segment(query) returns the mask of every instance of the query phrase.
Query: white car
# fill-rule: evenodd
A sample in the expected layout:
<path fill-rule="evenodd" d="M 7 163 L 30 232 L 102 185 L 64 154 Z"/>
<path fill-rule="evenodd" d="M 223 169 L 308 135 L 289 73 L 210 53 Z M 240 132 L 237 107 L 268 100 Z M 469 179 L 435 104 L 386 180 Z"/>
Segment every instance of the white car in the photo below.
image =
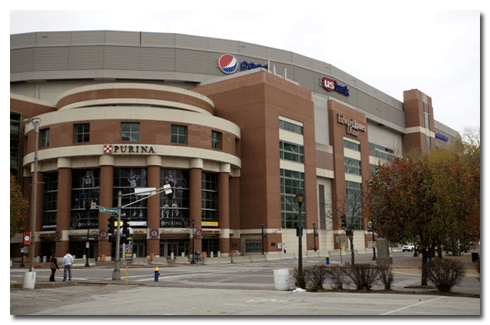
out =
<path fill-rule="evenodd" d="M 405 244 L 402 249 L 403 252 L 407 251 L 412 252 L 414 249 L 414 245 L 410 243 L 406 244 Z"/>

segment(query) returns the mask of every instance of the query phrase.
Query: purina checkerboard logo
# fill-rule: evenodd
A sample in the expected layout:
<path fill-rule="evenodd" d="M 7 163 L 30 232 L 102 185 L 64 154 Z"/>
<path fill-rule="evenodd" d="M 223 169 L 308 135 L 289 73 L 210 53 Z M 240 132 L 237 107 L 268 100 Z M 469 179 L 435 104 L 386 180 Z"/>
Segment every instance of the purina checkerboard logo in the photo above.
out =
<path fill-rule="evenodd" d="M 104 153 L 113 153 L 113 149 L 112 145 L 104 145 L 103 150 Z"/>
<path fill-rule="evenodd" d="M 226 74 L 231 74 L 237 71 L 238 67 L 238 62 L 232 55 L 226 54 L 220 57 L 218 61 L 218 65 L 222 72 Z"/>

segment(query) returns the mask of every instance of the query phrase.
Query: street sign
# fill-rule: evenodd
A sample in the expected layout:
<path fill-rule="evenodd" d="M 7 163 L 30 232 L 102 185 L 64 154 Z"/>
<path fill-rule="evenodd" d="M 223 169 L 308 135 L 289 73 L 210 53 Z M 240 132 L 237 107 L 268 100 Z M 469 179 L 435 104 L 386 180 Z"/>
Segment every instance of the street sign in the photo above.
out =
<path fill-rule="evenodd" d="M 117 208 L 109 208 L 99 207 L 99 212 L 104 213 L 117 214 L 118 210 Z"/>
<path fill-rule="evenodd" d="M 24 232 L 24 245 L 30 245 L 31 238 L 30 237 L 30 232 Z"/>

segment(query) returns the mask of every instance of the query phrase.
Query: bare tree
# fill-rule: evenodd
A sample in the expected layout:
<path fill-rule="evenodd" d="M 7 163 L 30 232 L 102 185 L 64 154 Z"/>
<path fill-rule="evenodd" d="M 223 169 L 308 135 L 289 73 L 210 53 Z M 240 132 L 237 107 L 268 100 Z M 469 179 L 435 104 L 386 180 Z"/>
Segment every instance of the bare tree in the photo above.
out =
<path fill-rule="evenodd" d="M 363 229 L 364 222 L 364 218 L 362 210 L 362 187 L 361 183 L 355 183 L 348 185 L 356 184 L 354 188 L 350 187 L 347 187 L 346 194 L 333 194 L 331 202 L 327 202 L 321 207 L 325 212 L 325 218 L 333 224 L 335 229 L 344 229 L 346 236 L 349 240 L 351 253 L 351 264 L 355 264 L 354 241 L 353 243 L 354 230 Z M 342 216 L 345 216 L 345 227 L 342 227 Z"/>

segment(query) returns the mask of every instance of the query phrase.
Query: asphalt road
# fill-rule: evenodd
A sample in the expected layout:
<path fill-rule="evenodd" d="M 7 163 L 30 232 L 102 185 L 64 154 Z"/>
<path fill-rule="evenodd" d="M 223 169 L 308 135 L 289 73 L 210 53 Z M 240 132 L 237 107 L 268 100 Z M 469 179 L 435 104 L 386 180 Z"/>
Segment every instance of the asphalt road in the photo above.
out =
<path fill-rule="evenodd" d="M 398 316 L 402 315 L 417 316 L 446 316 L 451 315 L 476 316 L 480 315 L 480 299 L 425 295 L 345 293 L 334 292 L 320 293 L 266 290 L 244 290 L 162 287 L 106 285 L 107 286 L 68 286 L 55 289 L 19 290 L 11 290 L 11 315 L 94 315 L 98 316 L 121 315 L 182 315 L 205 316 L 268 315 L 277 316 L 300 315 L 339 315 L 360 316 L 375 315 Z"/>
<path fill-rule="evenodd" d="M 126 270 L 121 270 L 121 281 L 112 281 L 113 266 L 84 268 L 76 268 L 72 270 L 72 283 L 66 282 L 66 286 L 31 290 L 11 289 L 11 315 L 18 315 L 192 315 L 393 315 L 480 315 L 480 298 L 445 297 L 433 295 L 425 295 L 426 289 L 407 289 L 406 286 L 415 286 L 420 284 L 420 270 L 416 268 L 394 268 L 395 279 L 392 290 L 411 291 L 421 294 L 394 294 L 376 293 L 382 286 L 373 287 L 375 293 L 342 293 L 338 292 L 316 293 L 285 291 L 275 290 L 274 279 L 274 269 L 290 269 L 290 290 L 295 289 L 292 273 L 298 260 L 281 260 L 274 261 L 253 263 L 210 265 L 184 265 L 159 267 L 160 275 L 158 283 L 154 281 L 154 267 L 128 268 L 128 285 L 124 284 L 126 280 Z M 480 294 L 481 286 L 476 271 L 468 270 L 462 284 L 452 290 L 456 292 Z M 50 269 L 36 269 L 36 283 L 48 282 Z M 25 269 L 11 269 L 10 282 L 21 282 Z M 303 260 L 303 266 L 325 264 L 324 258 L 309 258 Z M 396 252 L 391 255 L 396 259 L 406 259 L 411 257 L 411 253 Z M 356 263 L 369 262 L 372 256 L 368 254 L 356 256 Z M 63 273 L 61 268 L 57 273 L 56 281 L 61 282 Z M 330 258 L 332 264 L 340 263 L 340 256 Z M 75 286 L 76 282 L 95 285 Z M 351 284 L 348 288 L 354 288 Z"/>

